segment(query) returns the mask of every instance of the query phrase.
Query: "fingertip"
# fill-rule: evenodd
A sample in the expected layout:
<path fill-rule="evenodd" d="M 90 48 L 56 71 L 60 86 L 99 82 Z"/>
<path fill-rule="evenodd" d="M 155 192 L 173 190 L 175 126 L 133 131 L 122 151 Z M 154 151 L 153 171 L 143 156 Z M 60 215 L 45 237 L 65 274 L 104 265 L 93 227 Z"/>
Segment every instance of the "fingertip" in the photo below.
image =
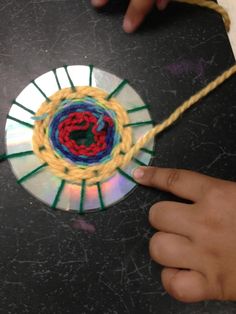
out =
<path fill-rule="evenodd" d="M 145 173 L 145 167 L 140 167 L 136 168 L 133 172 L 133 177 L 137 182 L 142 181 L 143 177 L 144 179 Z"/>
<path fill-rule="evenodd" d="M 133 175 L 134 180 L 140 184 L 156 188 L 158 187 L 157 172 L 158 168 L 156 167 L 151 167 L 148 166 L 144 167 L 139 167 L 134 170 Z"/>
<path fill-rule="evenodd" d="M 134 32 L 137 27 L 135 25 L 130 19 L 126 17 L 124 20 L 123 25 L 123 29 L 126 33 L 130 33 Z"/>
<path fill-rule="evenodd" d="M 93 6 L 98 7 L 98 8 L 103 6 L 108 3 L 108 0 L 92 0 L 91 2 Z"/>
<path fill-rule="evenodd" d="M 130 33 L 134 32 L 141 24 L 145 18 L 146 16 L 153 6 L 154 2 L 154 0 L 144 0 L 146 1 L 140 0 L 131 0 L 126 13 L 123 25 L 123 28 L 125 32 Z"/>

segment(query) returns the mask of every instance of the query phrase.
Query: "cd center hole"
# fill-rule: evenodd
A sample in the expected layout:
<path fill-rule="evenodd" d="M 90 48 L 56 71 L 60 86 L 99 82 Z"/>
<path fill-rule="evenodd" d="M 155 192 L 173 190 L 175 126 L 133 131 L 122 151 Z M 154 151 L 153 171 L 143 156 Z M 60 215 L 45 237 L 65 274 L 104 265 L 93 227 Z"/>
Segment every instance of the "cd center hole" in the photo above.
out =
<path fill-rule="evenodd" d="M 71 132 L 70 135 L 70 139 L 75 141 L 77 145 L 86 145 L 84 146 L 89 147 L 94 141 L 94 134 L 92 132 L 92 128 L 91 126 L 86 130 L 76 130 Z"/>

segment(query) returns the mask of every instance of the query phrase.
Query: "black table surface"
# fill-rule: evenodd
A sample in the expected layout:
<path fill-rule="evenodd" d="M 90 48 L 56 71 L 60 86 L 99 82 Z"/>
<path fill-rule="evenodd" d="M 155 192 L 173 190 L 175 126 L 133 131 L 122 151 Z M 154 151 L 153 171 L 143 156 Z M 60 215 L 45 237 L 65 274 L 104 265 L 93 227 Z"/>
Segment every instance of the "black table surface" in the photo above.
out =
<path fill-rule="evenodd" d="M 184 304 L 173 299 L 163 290 L 160 278 L 161 266 L 151 261 L 148 252 L 148 243 L 153 231 L 148 222 L 148 210 L 153 203 L 173 197 L 160 191 L 139 187 L 127 198 L 103 213 L 92 214 L 81 217 L 75 214 L 52 210 L 27 193 L 16 181 L 7 161 L 0 165 L 0 313 L 162 313 L 236 313 L 236 305 L 232 302 L 205 302 L 194 304 Z M 31 80 L 53 68 L 68 64 L 92 64 L 128 80 L 150 106 L 154 122 L 159 122 L 190 96 L 217 76 L 235 62 L 221 17 L 209 10 L 175 3 L 164 13 L 160 14 L 154 11 L 138 32 L 132 35 L 125 34 L 120 27 L 127 2 L 115 0 L 101 12 L 93 11 L 89 0 L 36 0 L 0 0 L 0 144 L 0 153 L 4 152 L 4 130 L 6 118 L 11 102 Z M 236 127 L 236 77 L 229 80 L 190 110 L 173 126 L 156 139 L 156 156 L 153 161 L 154 165 L 191 169 L 222 178 L 236 181 Z"/>

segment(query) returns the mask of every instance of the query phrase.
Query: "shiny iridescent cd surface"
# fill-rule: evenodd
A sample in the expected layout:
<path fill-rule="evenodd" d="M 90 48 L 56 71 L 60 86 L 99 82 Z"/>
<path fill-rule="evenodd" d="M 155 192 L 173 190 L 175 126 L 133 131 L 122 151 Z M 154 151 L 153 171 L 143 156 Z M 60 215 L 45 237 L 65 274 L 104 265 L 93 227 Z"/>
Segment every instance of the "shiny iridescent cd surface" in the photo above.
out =
<path fill-rule="evenodd" d="M 33 81 L 40 89 L 36 88 L 34 83 L 30 83 L 18 96 L 12 106 L 9 113 L 6 125 L 6 140 L 7 154 L 9 155 L 27 151 L 32 151 L 32 143 L 33 129 L 27 126 L 35 124 L 31 118 L 45 100 L 45 94 L 49 97 L 57 92 L 59 88 L 63 89 L 71 86 L 70 77 L 75 86 L 87 86 L 89 81 L 92 82 L 92 86 L 103 90 L 111 94 L 123 80 L 114 75 L 94 67 L 91 75 L 91 68 L 87 66 L 68 66 L 66 74 L 65 66 L 44 74 Z M 137 185 L 126 177 L 124 173 L 131 176 L 134 169 L 141 164 L 148 165 L 151 159 L 154 144 L 153 139 L 130 163 L 128 166 L 122 169 L 123 174 L 117 171 L 113 176 L 100 183 L 100 192 L 96 185 L 87 186 L 83 196 L 83 212 L 101 210 L 101 193 L 105 208 L 121 200 Z M 22 184 L 26 190 L 38 199 L 50 206 L 54 203 L 61 185 L 61 179 L 52 173 L 48 167 L 44 167 L 26 180 L 23 180 Z M 129 119 L 131 124 L 146 121 L 151 121 L 150 114 L 146 108 L 136 111 L 135 108 L 145 107 L 145 105 L 140 97 L 130 85 L 126 84 L 122 90 L 115 97 L 118 102 L 129 112 Z M 81 213 L 81 193 L 82 188 L 80 184 L 76 184 L 66 181 L 57 200 L 57 208 L 68 211 L 73 210 Z M 34 153 L 17 158 L 11 158 L 9 161 L 13 172 L 19 181 L 28 173 L 42 165 L 42 161 Z M 152 128 L 152 124 L 144 124 L 136 127 L 132 127 L 132 139 L 134 143 Z M 24 125 L 18 122 L 24 120 Z"/>

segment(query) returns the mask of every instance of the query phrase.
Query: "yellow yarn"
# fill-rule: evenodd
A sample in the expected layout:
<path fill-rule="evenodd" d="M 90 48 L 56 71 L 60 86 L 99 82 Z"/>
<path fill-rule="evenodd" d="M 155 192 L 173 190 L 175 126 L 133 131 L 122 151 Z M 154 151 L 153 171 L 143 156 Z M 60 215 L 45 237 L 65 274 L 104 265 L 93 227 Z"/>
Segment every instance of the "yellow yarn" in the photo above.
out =
<path fill-rule="evenodd" d="M 108 179 L 115 173 L 117 168 L 123 167 L 127 166 L 135 155 L 154 137 L 172 124 L 188 109 L 201 99 L 215 89 L 234 74 L 236 73 L 236 65 L 234 65 L 201 90 L 191 97 L 181 105 L 165 120 L 161 123 L 157 125 L 148 132 L 132 146 L 132 131 L 130 127 L 122 127 L 130 121 L 124 108 L 114 98 L 105 101 L 107 93 L 97 88 L 91 87 L 77 87 L 75 92 L 72 92 L 70 88 L 66 88 L 59 91 L 50 97 L 51 103 L 44 102 L 39 109 L 36 115 L 37 117 L 47 112 L 48 116 L 44 121 L 36 121 L 33 136 L 33 149 L 36 155 L 42 160 L 47 163 L 54 174 L 62 179 L 75 183 L 81 184 L 84 179 L 89 186 Z M 71 163 L 61 157 L 56 155 L 51 145 L 46 132 L 49 122 L 56 111 L 62 99 L 82 98 L 88 95 L 96 99 L 105 106 L 115 111 L 117 115 L 118 125 L 118 131 L 122 139 L 121 143 L 114 148 L 111 155 L 111 159 L 102 164 L 98 164 L 86 167 L 81 167 Z M 208 0 L 173 0 L 175 1 L 198 5 L 212 9 L 221 14 L 224 20 L 227 30 L 230 26 L 230 20 L 226 11 L 216 3 Z M 124 156 L 121 152 L 125 152 Z"/>

